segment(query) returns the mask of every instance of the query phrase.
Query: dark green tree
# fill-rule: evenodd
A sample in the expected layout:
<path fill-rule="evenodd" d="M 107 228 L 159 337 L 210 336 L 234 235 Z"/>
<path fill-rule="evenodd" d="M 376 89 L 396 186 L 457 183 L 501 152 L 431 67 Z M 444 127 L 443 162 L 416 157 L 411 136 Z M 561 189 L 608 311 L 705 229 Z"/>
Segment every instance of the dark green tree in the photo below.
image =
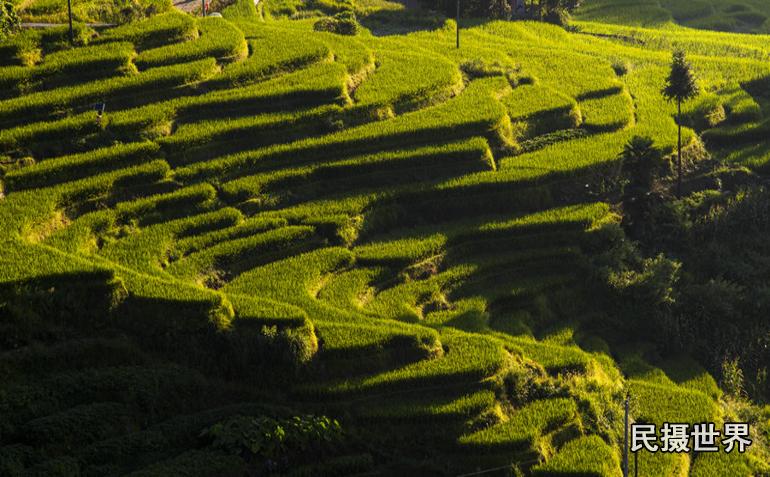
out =
<path fill-rule="evenodd" d="M 662 93 L 668 101 L 675 101 L 677 105 L 678 140 L 677 163 L 677 196 L 681 198 L 682 182 L 682 117 L 681 109 L 682 103 L 695 97 L 698 93 L 698 86 L 691 66 L 687 59 L 684 50 L 676 50 L 673 55 L 670 74 L 662 91 Z"/>
<path fill-rule="evenodd" d="M 624 211 L 623 224 L 636 239 L 646 234 L 644 233 L 651 225 L 648 220 L 655 198 L 651 194 L 658 176 L 658 172 L 661 164 L 661 152 L 654 146 L 654 142 L 650 137 L 634 136 L 625 146 L 620 155 L 623 173 L 626 179 L 626 184 L 623 191 L 623 205 Z"/>

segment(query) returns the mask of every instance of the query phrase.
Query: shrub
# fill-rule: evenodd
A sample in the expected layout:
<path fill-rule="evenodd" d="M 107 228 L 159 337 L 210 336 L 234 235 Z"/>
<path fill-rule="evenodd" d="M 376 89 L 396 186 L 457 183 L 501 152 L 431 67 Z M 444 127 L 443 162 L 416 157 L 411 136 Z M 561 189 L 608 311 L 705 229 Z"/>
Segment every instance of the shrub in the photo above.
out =
<path fill-rule="evenodd" d="M 344 11 L 334 15 L 333 17 L 321 19 L 314 24 L 314 30 L 334 33 L 342 35 L 355 35 L 358 33 L 359 27 L 354 11 Z"/>
<path fill-rule="evenodd" d="M 262 470 L 276 471 L 279 467 L 284 470 L 295 469 L 299 462 L 306 461 L 316 462 L 338 448 L 344 442 L 344 433 L 338 421 L 324 416 L 296 416 L 284 419 L 279 419 L 263 416 L 245 416 L 239 415 L 220 422 L 203 431 L 201 437 L 215 448 L 229 454 L 243 456 L 257 467 L 258 473 Z"/>
<path fill-rule="evenodd" d="M 15 11 L 14 4 L 6 0 L 2 0 L 0 3 L 0 39 L 10 36 L 18 31 L 20 27 L 20 20 Z"/>
<path fill-rule="evenodd" d="M 721 378 L 720 383 L 722 388 L 726 393 L 735 397 L 741 397 L 745 395 L 744 386 L 744 378 L 742 369 L 740 367 L 739 359 L 726 359 L 723 360 L 721 367 Z"/>
<path fill-rule="evenodd" d="M 569 25 L 570 17 L 569 12 L 565 9 L 559 8 L 555 8 L 550 10 L 545 14 L 543 18 L 546 22 L 563 27 Z"/>

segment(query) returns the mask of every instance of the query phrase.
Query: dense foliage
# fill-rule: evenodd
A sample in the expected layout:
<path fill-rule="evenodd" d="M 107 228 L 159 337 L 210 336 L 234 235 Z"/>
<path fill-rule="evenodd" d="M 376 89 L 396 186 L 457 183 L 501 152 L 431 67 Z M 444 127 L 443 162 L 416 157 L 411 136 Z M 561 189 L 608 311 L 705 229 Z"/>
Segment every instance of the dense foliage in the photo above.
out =
<path fill-rule="evenodd" d="M 345 10 L 347 11 L 340 12 L 331 17 L 324 18 L 319 20 L 314 23 L 314 30 L 318 31 L 334 33 L 344 35 L 355 35 L 358 31 L 359 26 L 355 14 L 352 10 Z"/>
<path fill-rule="evenodd" d="M 15 10 L 14 3 L 4 0 L 0 4 L 0 40 L 8 37 L 17 32 L 20 27 L 20 20 Z"/>

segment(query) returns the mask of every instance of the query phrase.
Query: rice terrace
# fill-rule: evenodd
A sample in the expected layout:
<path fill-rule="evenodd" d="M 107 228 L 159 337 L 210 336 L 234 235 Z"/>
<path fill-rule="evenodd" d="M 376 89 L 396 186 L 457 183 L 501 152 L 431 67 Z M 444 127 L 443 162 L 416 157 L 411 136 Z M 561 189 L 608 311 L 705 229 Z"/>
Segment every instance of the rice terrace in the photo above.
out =
<path fill-rule="evenodd" d="M 770 16 L 769 0 L 261 0 L 0 0 L 0 476 L 346 476 L 770 477 Z"/>

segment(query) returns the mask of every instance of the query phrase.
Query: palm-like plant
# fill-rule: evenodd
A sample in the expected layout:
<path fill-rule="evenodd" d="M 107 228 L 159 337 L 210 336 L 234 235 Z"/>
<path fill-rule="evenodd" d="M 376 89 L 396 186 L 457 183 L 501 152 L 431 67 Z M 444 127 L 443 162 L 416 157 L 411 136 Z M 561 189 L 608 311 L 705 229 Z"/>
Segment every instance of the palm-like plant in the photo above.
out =
<path fill-rule="evenodd" d="M 623 161 L 624 168 L 632 175 L 632 181 L 642 187 L 650 189 L 654 181 L 654 173 L 659 164 L 660 157 L 660 153 L 654 146 L 654 141 L 650 137 L 634 136 L 629 142 L 625 144 L 620 157 Z"/>

